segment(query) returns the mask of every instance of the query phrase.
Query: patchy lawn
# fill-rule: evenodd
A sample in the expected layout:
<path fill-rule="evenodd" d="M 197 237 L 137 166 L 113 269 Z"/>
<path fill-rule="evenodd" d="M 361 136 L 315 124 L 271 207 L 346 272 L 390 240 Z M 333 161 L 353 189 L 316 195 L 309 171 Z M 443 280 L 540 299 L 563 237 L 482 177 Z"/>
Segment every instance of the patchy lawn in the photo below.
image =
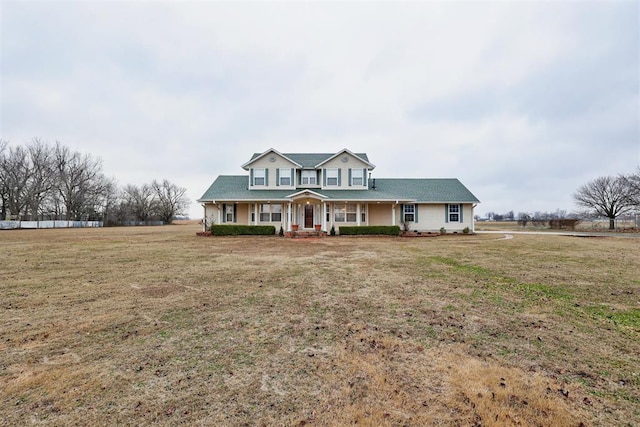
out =
<path fill-rule="evenodd" d="M 178 425 L 432 425 L 615 426 L 640 424 L 640 253 L 636 239 L 520 236 L 505 241 L 494 235 L 442 236 L 431 239 L 373 238 L 335 238 L 295 240 L 272 237 L 196 238 L 197 225 L 74 230 L 21 230 L 0 232 L 0 352 L 0 425 Z"/>

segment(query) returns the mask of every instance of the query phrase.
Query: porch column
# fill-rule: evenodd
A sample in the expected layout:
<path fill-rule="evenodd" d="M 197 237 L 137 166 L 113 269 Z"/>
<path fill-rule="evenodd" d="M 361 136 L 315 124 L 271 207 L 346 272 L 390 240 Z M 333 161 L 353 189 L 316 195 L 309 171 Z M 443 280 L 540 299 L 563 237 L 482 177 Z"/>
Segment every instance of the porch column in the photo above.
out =
<path fill-rule="evenodd" d="M 396 224 L 395 207 L 396 206 L 392 204 L 391 206 L 392 218 L 392 226 L 395 226 Z"/>
<path fill-rule="evenodd" d="M 292 204 L 290 201 L 287 205 L 287 222 L 286 227 L 287 231 L 292 231 L 291 227 L 292 221 Z"/>
<path fill-rule="evenodd" d="M 259 210 L 258 212 L 259 205 L 260 204 L 256 203 L 254 205 L 254 225 L 258 225 L 259 219 Z"/>
<path fill-rule="evenodd" d="M 217 205 L 217 223 L 219 224 L 223 223 L 222 222 L 221 206 Z"/>
<path fill-rule="evenodd" d="M 361 224 L 361 204 L 359 203 L 358 202 L 357 207 L 356 216 L 357 214 L 356 222 L 357 226 L 360 226 Z"/>
<path fill-rule="evenodd" d="M 322 223 L 321 221 L 322 226 L 322 230 L 327 231 L 327 225 L 326 221 L 327 215 L 327 204 L 324 200 L 322 203 L 323 208 L 322 209 Z"/>

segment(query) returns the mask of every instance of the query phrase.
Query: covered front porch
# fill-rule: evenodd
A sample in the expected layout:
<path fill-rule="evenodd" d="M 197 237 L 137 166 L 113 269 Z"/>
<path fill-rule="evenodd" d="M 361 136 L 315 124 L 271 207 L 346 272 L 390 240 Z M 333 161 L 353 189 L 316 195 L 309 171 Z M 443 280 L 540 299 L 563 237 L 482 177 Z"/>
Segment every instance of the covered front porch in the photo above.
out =
<path fill-rule="evenodd" d="M 338 235 L 341 226 L 392 225 L 396 225 L 398 219 L 399 205 L 394 202 L 338 200 L 332 199 L 320 193 L 306 189 L 286 196 L 280 199 L 245 201 L 215 201 L 205 204 L 205 229 L 208 225 L 229 223 L 251 225 L 274 225 L 278 231 L 282 226 L 283 232 L 297 232 L 301 234 L 308 232 L 318 232 L 329 233 L 333 228 Z"/>

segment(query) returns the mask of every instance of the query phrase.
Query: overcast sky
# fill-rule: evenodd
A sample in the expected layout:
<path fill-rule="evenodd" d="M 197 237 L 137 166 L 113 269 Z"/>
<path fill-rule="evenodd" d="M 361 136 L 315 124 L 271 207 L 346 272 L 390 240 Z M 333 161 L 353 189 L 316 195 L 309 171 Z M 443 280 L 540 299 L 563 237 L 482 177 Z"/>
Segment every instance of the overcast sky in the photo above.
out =
<path fill-rule="evenodd" d="M 599 176 L 633 172 L 640 165 L 640 13 L 638 1 L 616 2 L 233 2 L 124 1 L 80 2 L 0 0 L 0 137 L 13 145 L 26 144 L 34 137 L 62 144 L 102 159 L 104 173 L 122 184 L 139 184 L 165 178 L 188 189 L 192 217 L 200 217 L 203 209 L 195 202 L 219 174 L 244 174 L 240 166 L 254 153 L 273 148 L 281 152 L 334 152 L 343 148 L 366 153 L 376 166 L 372 177 L 457 177 L 482 201 L 475 213 L 575 210 L 571 195 L 579 185 Z"/>

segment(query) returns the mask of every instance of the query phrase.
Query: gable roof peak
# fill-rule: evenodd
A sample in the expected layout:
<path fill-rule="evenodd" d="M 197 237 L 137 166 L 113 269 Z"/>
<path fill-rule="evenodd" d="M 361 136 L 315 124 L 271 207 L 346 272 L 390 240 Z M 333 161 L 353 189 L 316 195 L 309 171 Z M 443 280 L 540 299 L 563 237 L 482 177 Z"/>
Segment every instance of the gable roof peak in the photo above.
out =
<path fill-rule="evenodd" d="M 283 158 L 284 158 L 293 163 L 299 167 L 303 167 L 299 163 L 293 160 L 286 155 L 281 153 L 273 148 L 271 148 L 262 153 L 255 153 L 249 161 L 245 163 L 241 166 L 243 169 L 248 170 L 250 164 L 261 158 L 262 158 L 271 153 L 273 153 Z"/>

